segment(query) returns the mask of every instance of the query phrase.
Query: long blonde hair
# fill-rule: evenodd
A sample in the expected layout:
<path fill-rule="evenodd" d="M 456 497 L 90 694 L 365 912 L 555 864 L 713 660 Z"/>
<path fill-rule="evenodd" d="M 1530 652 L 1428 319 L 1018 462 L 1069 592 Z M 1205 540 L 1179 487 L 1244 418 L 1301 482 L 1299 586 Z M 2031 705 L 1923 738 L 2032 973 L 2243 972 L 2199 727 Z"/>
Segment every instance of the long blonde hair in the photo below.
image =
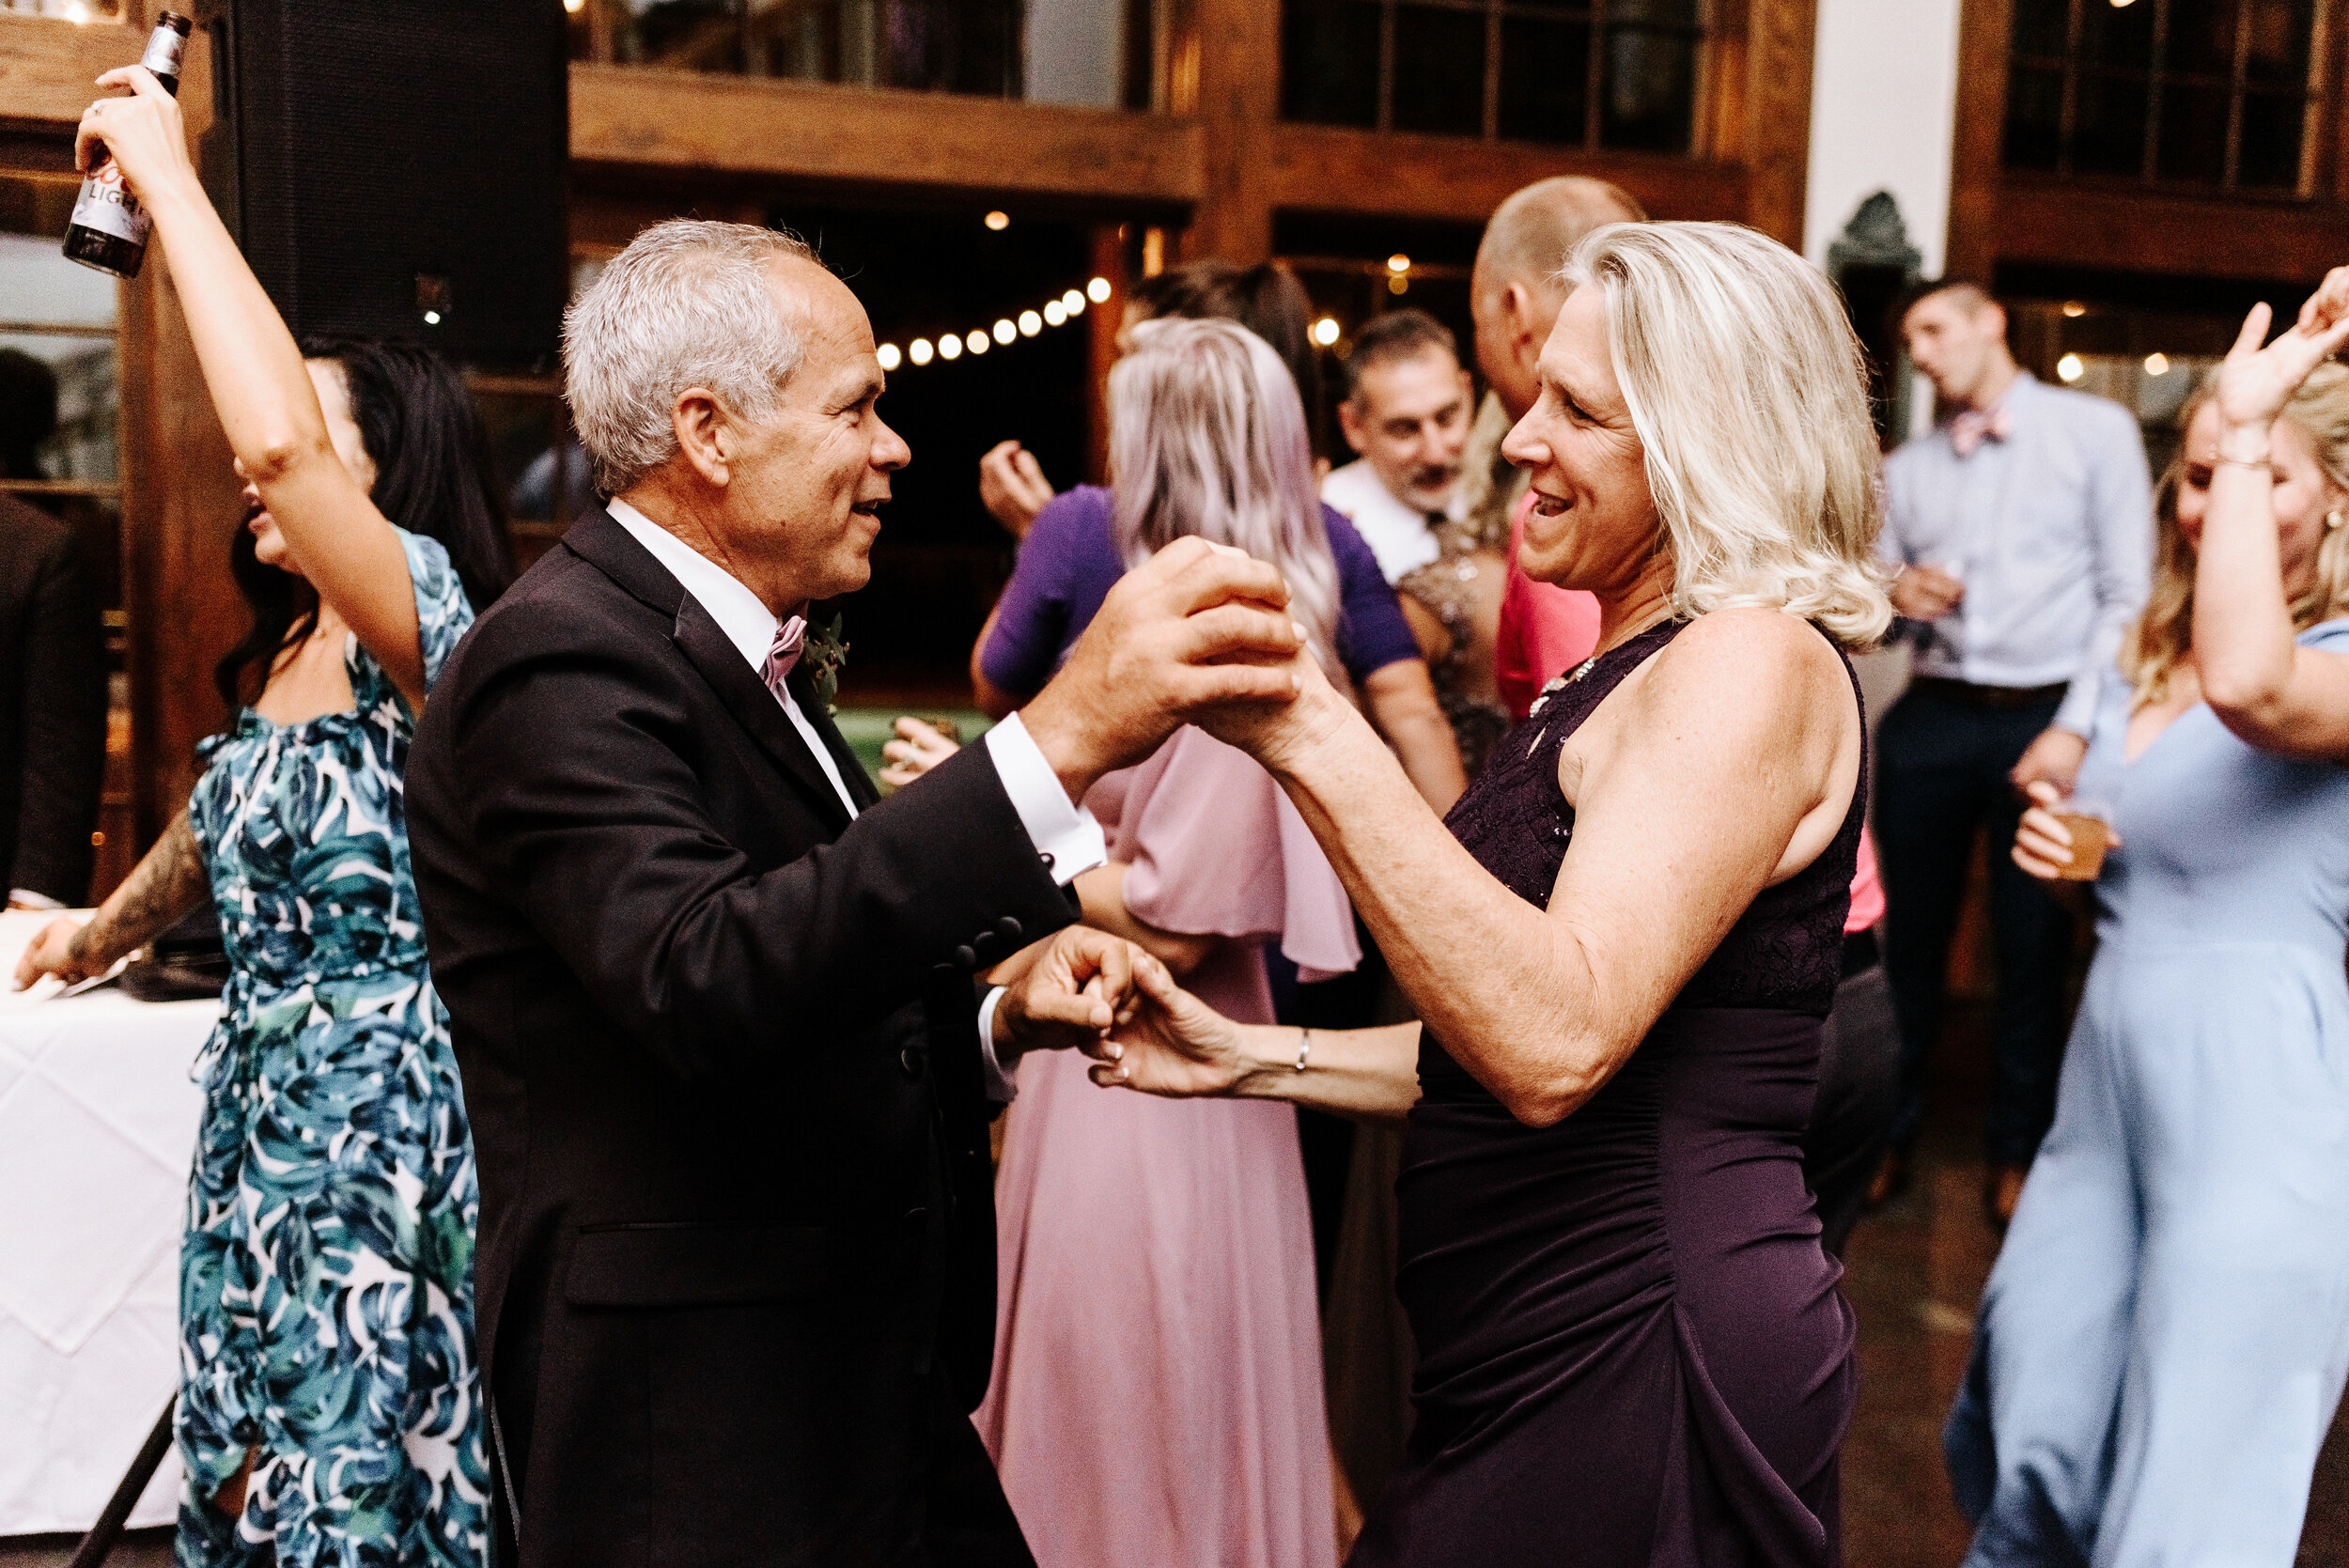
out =
<path fill-rule="evenodd" d="M 2145 606 L 2122 641 L 2118 664 L 2134 688 L 2132 710 L 2164 701 L 2169 696 L 2170 676 L 2190 649 L 2196 560 L 2177 522 L 2177 500 L 2186 463 L 2184 442 L 2155 488 L 2155 548 L 2151 587 Z M 2281 415 L 2308 436 L 2321 470 L 2335 485 L 2349 489 L 2349 367 L 2331 362 L 2318 366 L 2287 403 Z M 2312 585 L 2290 606 L 2295 632 L 2349 612 L 2349 528 L 2327 527 L 2319 546 Z M 2214 395 L 2217 371 L 2214 369 L 2186 399 L 2176 426 L 2184 433 Z"/>
<path fill-rule="evenodd" d="M 1333 683 L 1347 689 L 1336 650 L 1340 585 L 1321 512 L 1299 394 L 1287 366 L 1263 338 L 1230 320 L 1169 318 L 1137 324 L 1132 330 L 1133 349 L 1114 365 L 1109 379 L 1113 536 L 1129 569 L 1176 537 L 1194 535 L 1239 549 L 1280 568 L 1291 592 L 1290 609 Z"/>
<path fill-rule="evenodd" d="M 1892 617 L 1881 570 L 1871 551 L 1880 520 L 1878 450 L 1866 399 L 1862 350 L 1831 287 L 1818 272 L 1777 241 L 1732 223 L 1615 223 L 1592 231 L 1570 255 L 1563 275 L 1569 288 L 1588 284 L 1603 290 L 1613 366 L 1644 451 L 1645 469 L 1676 569 L 1672 606 L 1682 616 L 1745 605 L 1778 608 L 1814 622 L 1847 648 L 1878 642 Z"/>

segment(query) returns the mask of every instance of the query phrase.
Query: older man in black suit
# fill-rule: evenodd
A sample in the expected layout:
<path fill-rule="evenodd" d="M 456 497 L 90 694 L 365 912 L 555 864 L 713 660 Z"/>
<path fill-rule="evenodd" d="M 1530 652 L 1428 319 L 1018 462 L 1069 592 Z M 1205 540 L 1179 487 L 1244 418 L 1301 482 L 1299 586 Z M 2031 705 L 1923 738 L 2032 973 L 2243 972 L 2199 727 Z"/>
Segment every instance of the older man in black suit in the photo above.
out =
<path fill-rule="evenodd" d="M 420 725 L 408 773 L 409 818 L 437 983 L 451 1015 L 481 1171 L 477 1324 L 504 1472 L 500 1507 L 526 1565 L 1027 1563 L 1029 1553 L 965 1414 L 985 1389 L 992 1328 L 994 1234 L 985 1129 L 1017 1051 L 1084 1039 L 1107 1024 L 1125 975 L 1122 943 L 1078 928 L 1066 883 L 1103 857 L 1100 831 L 1076 803 L 1098 774 L 1143 756 L 1188 713 L 1221 700 L 1283 700 L 1297 634 L 1271 568 L 1185 540 L 1125 580 L 1052 686 L 977 744 L 884 802 L 838 736 L 809 676 L 803 605 L 860 587 L 893 474 L 910 455 L 875 409 L 883 382 L 864 311 L 787 235 L 727 225 L 672 222 L 642 234 L 581 298 L 567 322 L 567 392 L 609 506 L 589 514 L 478 623 L 450 664 Z"/>

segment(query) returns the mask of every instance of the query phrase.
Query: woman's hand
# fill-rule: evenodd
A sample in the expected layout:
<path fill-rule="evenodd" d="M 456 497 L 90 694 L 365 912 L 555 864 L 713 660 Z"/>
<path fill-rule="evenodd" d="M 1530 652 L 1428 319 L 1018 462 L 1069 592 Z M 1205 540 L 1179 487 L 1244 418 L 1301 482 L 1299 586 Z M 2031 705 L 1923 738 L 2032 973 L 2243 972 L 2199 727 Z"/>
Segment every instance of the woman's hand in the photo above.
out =
<path fill-rule="evenodd" d="M 176 100 L 145 67 L 133 66 L 110 70 L 96 80 L 101 88 L 129 87 L 132 97 L 99 100 L 86 110 L 77 132 L 75 155 L 77 167 L 89 173 L 94 157 L 92 142 L 102 141 L 132 194 L 147 204 L 168 187 L 199 185 L 188 154 L 182 113 Z"/>
<path fill-rule="evenodd" d="M 98 964 L 86 953 L 76 953 L 76 939 L 81 935 L 85 923 L 70 917 L 59 917 L 46 925 L 23 953 L 14 974 L 14 989 L 24 990 L 45 975 L 54 975 L 69 985 L 77 984 L 103 970 L 107 964 Z"/>
<path fill-rule="evenodd" d="M 2035 804 L 2021 815 L 2011 855 L 2015 864 L 2035 878 L 2047 882 L 2068 881 L 2064 875 L 2073 855 L 2074 834 L 2055 812 L 2064 799 L 2063 792 L 2051 783 L 2040 781 L 2030 784 L 2026 790 Z M 2107 846 L 2117 846 L 2121 841 L 2118 833 L 2108 828 Z"/>
<path fill-rule="evenodd" d="M 902 787 L 935 768 L 960 749 L 959 744 L 927 722 L 911 717 L 901 717 L 894 722 L 895 737 L 885 743 L 881 752 L 886 764 L 879 774 L 880 781 L 894 789 Z"/>
<path fill-rule="evenodd" d="M 2031 785 L 2038 783 L 2051 784 L 2061 793 L 2068 793 L 2075 784 L 2089 746 L 2086 737 L 2052 725 L 2036 737 L 2010 772 L 2010 781 L 2018 793 L 2028 796 Z"/>
<path fill-rule="evenodd" d="M 2349 342 L 2349 267 L 2332 269 L 2316 293 L 2304 303 L 2294 325 L 2262 348 L 2273 314 L 2265 303 L 2255 304 L 2219 371 L 2216 399 L 2222 424 L 2221 451 L 2230 451 L 2225 432 L 2240 428 L 2264 431 L 2316 366 Z"/>
<path fill-rule="evenodd" d="M 1198 713 L 1193 722 L 1216 738 L 1245 752 L 1277 776 L 1285 760 L 1316 744 L 1351 718 L 1360 717 L 1351 704 L 1331 686 L 1309 645 L 1300 645 L 1286 666 L 1294 675 L 1299 695 L 1286 703 L 1236 702 Z"/>
<path fill-rule="evenodd" d="M 1127 1088 L 1159 1096 L 1182 1098 L 1231 1094 L 1254 1067 L 1244 1056 L 1242 1028 L 1181 987 L 1169 970 L 1154 957 L 1137 954 L 1132 970 L 1135 1002 L 1129 1017 L 1086 1052 L 1097 1059 L 1089 1073 L 1097 1086 Z"/>
<path fill-rule="evenodd" d="M 1054 492 L 1034 457 L 1015 440 L 1005 440 L 993 447 L 980 458 L 980 493 L 984 507 L 1015 540 L 1023 540 L 1043 508 L 1054 498 Z"/>

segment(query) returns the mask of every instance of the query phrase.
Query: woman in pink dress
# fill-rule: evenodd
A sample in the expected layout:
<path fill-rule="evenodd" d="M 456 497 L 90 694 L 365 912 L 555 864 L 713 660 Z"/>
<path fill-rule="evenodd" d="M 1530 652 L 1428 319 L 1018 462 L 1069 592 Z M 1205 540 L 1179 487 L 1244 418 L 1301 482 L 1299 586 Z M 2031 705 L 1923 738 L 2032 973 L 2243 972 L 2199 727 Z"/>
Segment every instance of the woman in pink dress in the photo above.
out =
<path fill-rule="evenodd" d="M 1182 1106 L 1096 1089 L 1075 1053 L 1034 1053 L 1022 1063 L 999 1178 L 999 1316 L 991 1392 L 974 1417 L 1041 1568 L 1332 1568 L 1336 1550 L 1310 1232 L 1294 1112 L 1288 1107 L 1238 1101 Z M 1088 923 L 1143 944 L 1229 1016 L 1273 1022 L 1262 951 L 1275 941 L 1310 980 L 1350 970 L 1360 957 L 1345 892 L 1292 805 L 1255 762 L 1189 727 L 1143 766 L 1103 781 L 1087 801 L 1110 831 L 1111 861 L 1077 880 Z M 1279 564 L 1293 591 L 1292 610 L 1333 680 L 1345 680 L 1331 649 L 1338 598 L 1298 395 L 1286 368 L 1263 341 L 1225 320 L 1165 320 L 1135 328 L 1136 348 L 1111 374 L 1115 530 L 1129 562 L 1190 533 Z"/>

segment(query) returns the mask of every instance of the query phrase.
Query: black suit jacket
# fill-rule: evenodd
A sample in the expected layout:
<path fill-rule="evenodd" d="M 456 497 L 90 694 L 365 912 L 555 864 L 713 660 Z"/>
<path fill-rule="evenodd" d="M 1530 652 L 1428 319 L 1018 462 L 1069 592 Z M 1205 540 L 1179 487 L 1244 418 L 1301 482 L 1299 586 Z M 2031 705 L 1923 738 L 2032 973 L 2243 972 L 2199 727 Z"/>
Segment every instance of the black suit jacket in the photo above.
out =
<path fill-rule="evenodd" d="M 0 494 L 0 902 L 9 889 L 23 888 L 76 907 L 87 897 L 95 855 L 92 844 L 102 784 L 107 720 L 107 673 L 97 594 L 77 541 L 68 526 L 11 495 Z"/>
<path fill-rule="evenodd" d="M 985 1391 L 994 1312 L 994 1228 L 972 970 L 1073 919 L 980 746 L 882 802 L 811 694 L 794 691 L 861 804 L 853 824 L 787 717 L 708 613 L 606 512 L 590 513 L 474 627 L 444 670 L 419 725 L 406 776 L 408 820 L 436 984 L 452 1017 L 483 1198 L 475 1271 L 477 1338 L 520 1491 L 524 1563 L 876 1563 L 910 1556 L 944 1378 L 966 1409 Z"/>

